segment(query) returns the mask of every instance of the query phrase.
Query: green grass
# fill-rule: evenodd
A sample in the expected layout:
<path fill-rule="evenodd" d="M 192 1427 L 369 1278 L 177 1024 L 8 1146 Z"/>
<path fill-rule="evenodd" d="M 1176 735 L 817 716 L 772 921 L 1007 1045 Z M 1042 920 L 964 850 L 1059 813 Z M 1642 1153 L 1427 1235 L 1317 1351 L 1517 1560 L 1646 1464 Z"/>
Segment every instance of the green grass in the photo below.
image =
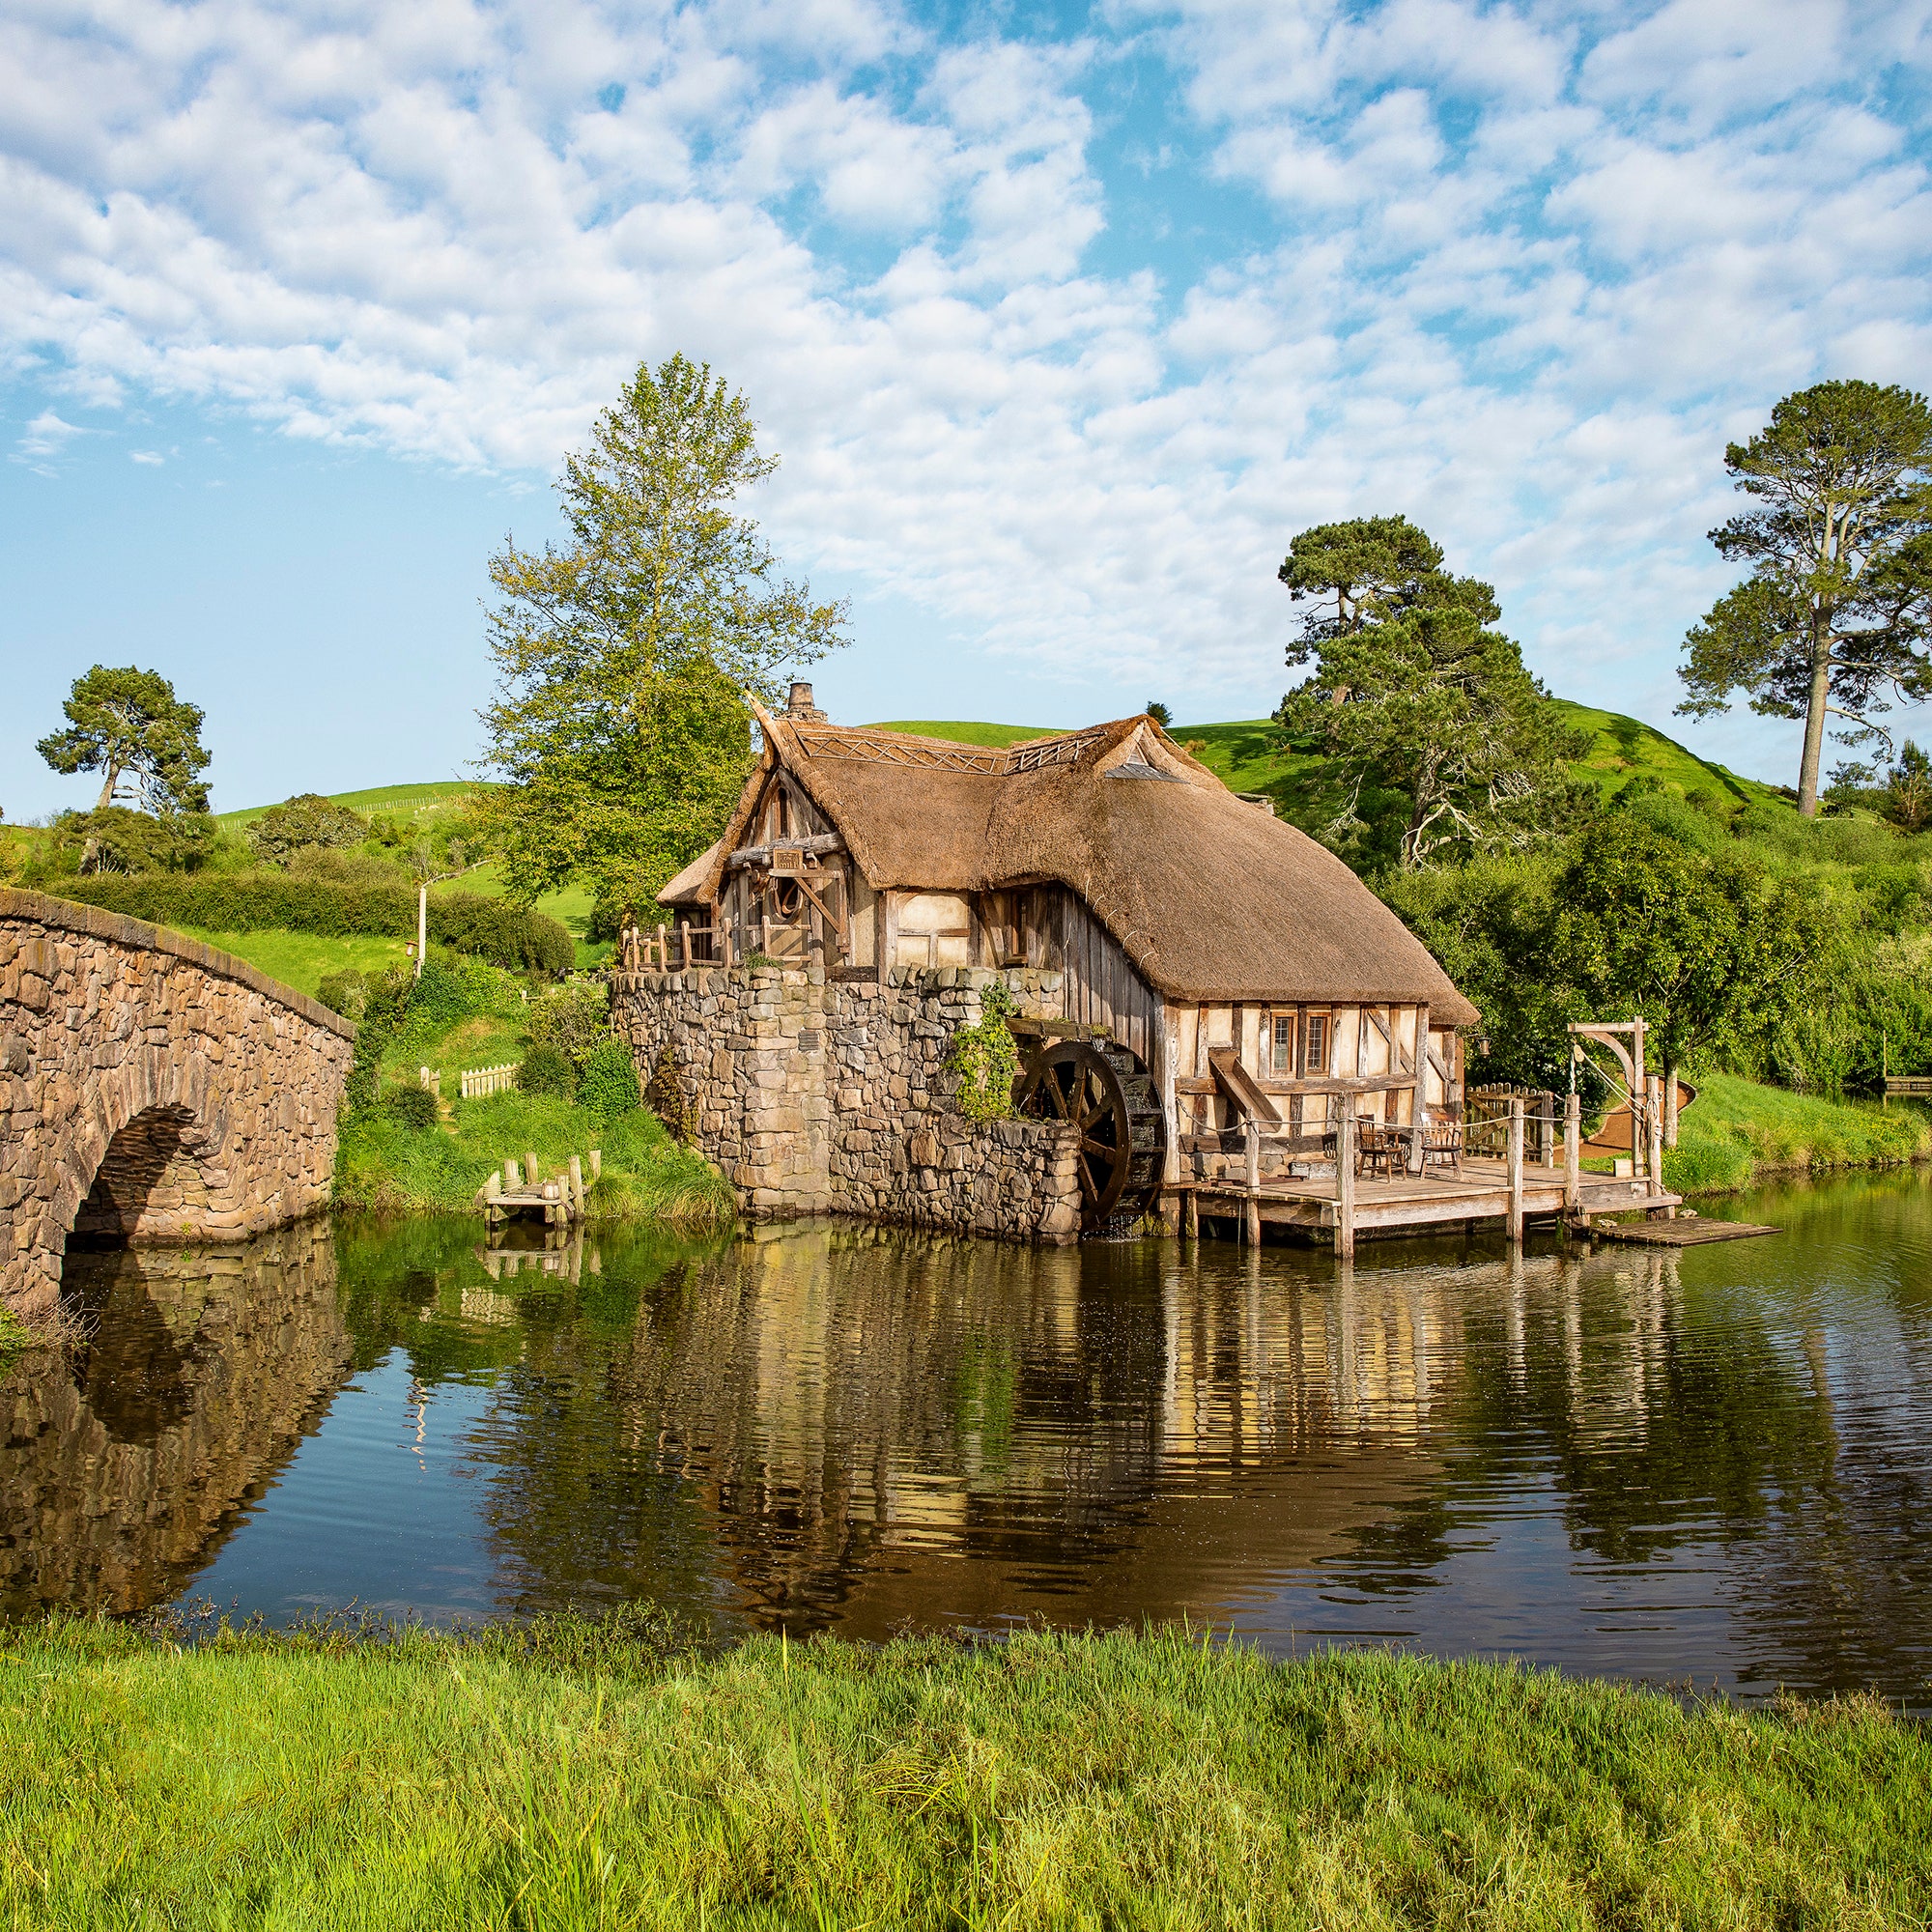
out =
<path fill-rule="evenodd" d="M 1826 1100 L 1757 1084 L 1729 1074 L 1695 1075 L 1699 1097 L 1680 1115 L 1678 1147 L 1664 1153 L 1665 1183 L 1681 1193 L 1741 1190 L 1770 1173 L 1895 1165 L 1932 1155 L 1932 1119 L 1919 1107 L 1898 1103 L 1885 1109 L 1872 1102 Z"/>
<path fill-rule="evenodd" d="M 1059 734 L 1060 727 L 1022 726 L 965 721 L 882 721 L 866 727 L 912 734 L 956 743 L 1001 749 L 1028 740 Z"/>
<path fill-rule="evenodd" d="M 1789 804 L 1775 786 L 1739 776 L 1699 756 L 1655 728 L 1630 717 L 1557 699 L 1554 706 L 1570 726 L 1592 732 L 1591 747 L 1572 770 L 1592 781 L 1606 797 L 1639 772 L 1647 773 L 1670 789 L 1686 794 L 1699 789 L 1728 797 L 1738 803 Z"/>
<path fill-rule="evenodd" d="M 441 812 L 456 810 L 473 786 L 466 781 L 446 781 L 422 783 L 390 785 L 330 795 L 332 801 L 366 816 L 384 815 L 412 825 Z M 275 799 L 254 807 L 217 813 L 217 824 L 241 830 L 281 801 Z"/>
<path fill-rule="evenodd" d="M 4 1373 L 33 1343 L 33 1336 L 16 1316 L 5 1304 L 0 1304 L 0 1373 Z"/>
<path fill-rule="evenodd" d="M 412 1131 L 380 1109 L 352 1114 L 338 1127 L 335 1200 L 338 1207 L 379 1212 L 469 1212 L 486 1177 L 505 1159 L 538 1154 L 545 1178 L 554 1177 L 576 1153 L 588 1174 L 591 1148 L 602 1151 L 602 1178 L 589 1193 L 588 1211 L 592 1220 L 661 1220 L 698 1225 L 726 1224 L 736 1217 L 736 1198 L 724 1177 L 696 1151 L 677 1144 L 646 1108 L 601 1122 L 585 1109 L 560 1097 L 512 1092 L 452 1103 L 446 1124 Z"/>
<path fill-rule="evenodd" d="M 1923 1733 L 1867 1699 L 1754 1713 L 1485 1664 L 1337 1654 L 1285 1666 L 1172 1633 L 1021 1636 L 977 1650 L 917 1638 L 876 1648 L 759 1638 L 721 1655 L 682 1654 L 652 1632 L 631 1652 L 569 1626 L 465 1644 L 416 1634 L 386 1645 L 246 1639 L 178 1651 L 108 1624 L 37 1626 L 0 1648 L 0 1915 L 34 1927 L 523 1928 L 1095 1928 L 1696 1927 L 1912 1926 L 1932 1913 L 1932 1748 Z"/>
<path fill-rule="evenodd" d="M 367 935 L 323 936 L 270 929 L 230 932 L 183 927 L 189 936 L 241 958 L 275 980 L 314 998 L 325 975 L 351 968 L 370 975 L 407 961 L 406 941 Z"/>
<path fill-rule="evenodd" d="M 575 967 L 587 972 L 607 963 L 614 949 L 611 941 L 591 942 L 586 936 L 594 905 L 593 894 L 581 887 L 574 886 L 563 891 L 544 895 L 536 900 L 532 909 L 564 924 L 575 942 Z M 501 897 L 506 888 L 494 861 L 478 867 L 440 888 L 449 892 L 467 892 L 492 897 Z"/>

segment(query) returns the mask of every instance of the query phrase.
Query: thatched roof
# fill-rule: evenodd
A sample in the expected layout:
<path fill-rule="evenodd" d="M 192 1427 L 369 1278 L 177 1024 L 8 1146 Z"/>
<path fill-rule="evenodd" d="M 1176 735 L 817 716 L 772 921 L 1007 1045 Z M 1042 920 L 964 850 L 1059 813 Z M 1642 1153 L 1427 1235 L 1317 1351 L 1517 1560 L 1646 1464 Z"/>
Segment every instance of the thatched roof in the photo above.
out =
<path fill-rule="evenodd" d="M 767 750 L 722 840 L 661 894 L 663 900 L 714 902 L 724 879 L 724 857 L 741 843 L 772 761 L 781 762 L 842 836 L 858 867 L 874 890 L 984 891 L 1059 880 L 1077 892 L 1116 935 L 1148 981 L 1168 997 L 1187 1001 L 1429 1002 L 1435 1019 L 1461 1026 L 1478 1017 L 1427 951 L 1340 859 L 1301 832 L 1240 799 L 1145 716 L 997 751 L 888 732 L 759 714 Z"/>

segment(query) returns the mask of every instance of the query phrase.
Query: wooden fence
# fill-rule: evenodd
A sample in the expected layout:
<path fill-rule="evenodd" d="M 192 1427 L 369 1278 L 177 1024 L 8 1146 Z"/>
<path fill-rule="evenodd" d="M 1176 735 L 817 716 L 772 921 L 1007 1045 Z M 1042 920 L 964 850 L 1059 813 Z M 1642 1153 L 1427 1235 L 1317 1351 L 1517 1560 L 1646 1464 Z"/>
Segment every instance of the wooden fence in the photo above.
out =
<path fill-rule="evenodd" d="M 461 1098 L 482 1097 L 514 1088 L 517 1065 L 514 1062 L 493 1066 L 464 1070 L 461 1075 Z"/>

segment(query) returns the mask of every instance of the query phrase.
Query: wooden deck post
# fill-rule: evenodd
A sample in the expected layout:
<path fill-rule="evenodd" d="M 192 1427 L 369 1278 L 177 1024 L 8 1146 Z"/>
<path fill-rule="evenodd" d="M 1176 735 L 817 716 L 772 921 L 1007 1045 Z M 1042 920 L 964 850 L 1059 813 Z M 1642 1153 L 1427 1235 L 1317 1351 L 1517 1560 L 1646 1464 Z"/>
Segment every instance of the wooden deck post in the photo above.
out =
<path fill-rule="evenodd" d="M 1336 1133 L 1337 1185 L 1337 1216 L 1334 1243 L 1335 1257 L 1341 1261 L 1352 1261 L 1354 1250 L 1356 1122 L 1351 1110 L 1344 1109 Z"/>
<path fill-rule="evenodd" d="M 1183 1226 L 1185 1237 L 1189 1242 L 1198 1242 L 1200 1234 L 1198 1193 L 1196 1187 L 1190 1186 L 1186 1192 L 1184 1202 Z"/>
<path fill-rule="evenodd" d="M 1251 1116 L 1245 1123 L 1244 1204 L 1244 1229 L 1246 1238 L 1251 1245 L 1258 1245 L 1261 1238 L 1261 1223 L 1259 1198 L 1260 1125 Z"/>
<path fill-rule="evenodd" d="M 518 1162 L 513 1158 L 506 1158 L 503 1164 L 503 1186 L 508 1191 L 518 1191 L 522 1184 L 521 1171 Z"/>
<path fill-rule="evenodd" d="M 1521 1094 L 1511 1094 L 1507 1134 L 1506 1167 L 1508 1190 L 1507 1237 L 1511 1245 L 1520 1245 L 1523 1236 L 1523 1177 L 1525 1120 Z"/>
<path fill-rule="evenodd" d="M 1566 1219 L 1580 1216 L 1581 1198 L 1580 1179 L 1580 1098 L 1573 1092 L 1566 1098 L 1564 1124 L 1564 1201 Z"/>
<path fill-rule="evenodd" d="M 581 1158 L 574 1153 L 570 1158 L 568 1168 L 569 1193 L 575 1218 L 582 1218 L 585 1205 L 585 1192 Z"/>
<path fill-rule="evenodd" d="M 593 1148 L 589 1153 L 589 1161 L 591 1180 L 594 1185 L 601 1178 L 601 1150 Z"/>
<path fill-rule="evenodd" d="M 688 971 L 692 963 L 692 950 L 689 919 L 682 919 L 679 923 L 681 949 L 680 968 Z"/>
<path fill-rule="evenodd" d="M 538 1187 L 540 1183 L 538 1159 L 534 1152 L 526 1151 L 525 1171 L 527 1185 L 533 1188 Z"/>
<path fill-rule="evenodd" d="M 1649 1191 L 1653 1194 L 1663 1192 L 1662 1168 L 1662 1082 L 1653 1075 L 1646 1081 L 1647 1098 L 1647 1161 Z M 1674 1209 L 1669 1211 L 1668 1218 L 1674 1218 Z"/>

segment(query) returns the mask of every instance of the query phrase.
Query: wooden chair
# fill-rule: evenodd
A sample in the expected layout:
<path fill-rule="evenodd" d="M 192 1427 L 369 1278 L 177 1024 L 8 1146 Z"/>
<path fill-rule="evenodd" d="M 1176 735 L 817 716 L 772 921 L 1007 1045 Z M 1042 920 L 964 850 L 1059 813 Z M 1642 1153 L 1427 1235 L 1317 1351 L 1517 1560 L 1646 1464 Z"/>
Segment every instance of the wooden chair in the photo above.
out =
<path fill-rule="evenodd" d="M 1365 1173 L 1391 1179 L 1403 1152 L 1400 1141 L 1389 1135 L 1381 1122 L 1373 1116 L 1358 1116 L 1356 1122 L 1356 1173 L 1358 1177 Z"/>
<path fill-rule="evenodd" d="M 1458 1122 L 1442 1121 L 1432 1122 L 1422 1129 L 1422 1163 L 1425 1170 L 1431 1166 L 1445 1167 L 1461 1178 L 1463 1141 L 1463 1125 Z"/>

